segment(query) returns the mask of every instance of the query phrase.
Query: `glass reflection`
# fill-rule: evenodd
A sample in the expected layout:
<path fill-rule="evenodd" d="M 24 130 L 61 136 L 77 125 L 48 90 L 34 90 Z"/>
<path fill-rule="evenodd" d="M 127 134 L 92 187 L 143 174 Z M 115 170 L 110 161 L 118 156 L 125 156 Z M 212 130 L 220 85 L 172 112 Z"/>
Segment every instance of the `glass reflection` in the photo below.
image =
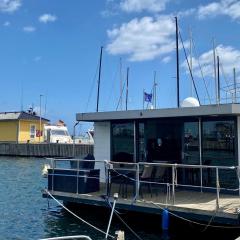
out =
<path fill-rule="evenodd" d="M 235 124 L 234 120 L 219 120 L 217 121 L 203 121 L 202 125 L 203 130 L 202 131 L 203 136 L 202 137 L 203 159 L 203 164 L 207 165 L 218 166 L 236 166 L 237 164 L 236 158 L 235 141 Z M 229 170 L 220 170 L 219 176 L 220 180 L 220 186 L 228 188 L 234 187 L 236 184 L 236 174 Z M 216 186 L 216 175 L 215 170 L 208 169 L 203 171 L 203 183 L 208 186 Z"/>
<path fill-rule="evenodd" d="M 134 148 L 134 126 L 133 122 L 129 122 L 127 123 L 113 123 L 112 126 L 112 161 L 121 162 L 133 162 Z"/>
<path fill-rule="evenodd" d="M 198 165 L 200 164 L 199 143 L 199 123 L 197 122 L 184 122 L 183 131 L 184 131 L 183 140 L 183 156 L 182 163 L 185 164 L 194 165 Z M 183 183 L 187 184 L 198 185 L 199 185 L 200 181 L 200 169 L 192 169 L 188 168 L 190 169 L 182 169 L 183 179 Z"/>

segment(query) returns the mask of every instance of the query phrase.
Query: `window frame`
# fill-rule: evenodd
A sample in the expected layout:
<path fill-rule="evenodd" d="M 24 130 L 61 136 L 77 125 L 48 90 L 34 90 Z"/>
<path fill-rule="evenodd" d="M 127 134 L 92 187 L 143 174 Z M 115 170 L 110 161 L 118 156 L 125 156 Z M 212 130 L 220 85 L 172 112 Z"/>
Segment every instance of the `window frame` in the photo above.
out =
<path fill-rule="evenodd" d="M 36 124 L 31 124 L 30 127 L 30 139 L 33 140 L 36 138 Z M 34 135 L 32 135 L 32 127 L 34 127 Z"/>

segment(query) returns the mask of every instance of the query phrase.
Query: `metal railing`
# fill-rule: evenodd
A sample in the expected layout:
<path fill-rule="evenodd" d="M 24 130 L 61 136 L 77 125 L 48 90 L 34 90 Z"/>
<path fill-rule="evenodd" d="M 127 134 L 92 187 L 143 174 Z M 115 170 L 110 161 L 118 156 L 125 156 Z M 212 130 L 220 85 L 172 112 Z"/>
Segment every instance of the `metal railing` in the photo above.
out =
<path fill-rule="evenodd" d="M 51 183 L 51 189 L 47 189 L 53 191 L 54 191 L 54 187 L 55 179 L 53 179 L 57 176 L 66 177 L 75 177 L 76 179 L 76 189 L 75 193 L 79 195 L 78 189 L 79 191 L 79 184 L 82 178 L 86 181 L 86 179 L 94 179 L 100 182 L 104 182 L 104 189 L 106 193 L 107 191 L 107 179 L 105 178 L 106 174 L 105 173 L 107 168 L 108 162 L 106 161 L 97 160 L 77 159 L 71 159 L 59 158 L 61 159 L 53 158 L 47 158 L 50 162 L 51 170 L 52 170 L 50 174 L 48 174 L 48 182 L 50 179 Z M 85 174 L 84 175 L 84 170 L 94 170 L 94 166 L 92 167 L 86 166 L 81 166 L 81 163 L 92 163 L 95 167 L 96 170 L 96 163 L 99 164 L 97 167 L 101 169 L 100 174 L 99 176 L 89 176 Z M 68 171 L 73 171 L 77 174 L 74 175 L 70 175 L 69 176 Z M 64 170 L 60 173 L 56 173 L 57 170 Z M 101 171 L 105 171 L 104 172 L 101 175 Z"/>
<path fill-rule="evenodd" d="M 171 199 L 171 204 L 175 205 L 176 191 L 178 189 L 184 189 L 191 190 L 196 189 L 202 192 L 205 191 L 211 191 L 216 193 L 216 210 L 220 207 L 220 194 L 222 190 L 231 194 L 236 193 L 240 196 L 240 166 L 220 166 L 198 165 L 177 164 L 156 162 L 152 163 L 141 162 L 137 163 L 121 162 L 116 162 L 96 160 L 74 159 L 51 159 L 51 164 L 52 172 L 50 178 L 52 182 L 52 189 L 48 190 L 54 190 L 54 182 L 55 170 L 59 170 L 59 169 L 76 171 L 77 185 L 76 190 L 76 194 L 80 194 L 78 192 L 79 182 L 81 178 L 96 178 L 82 174 L 81 162 L 94 162 L 94 168 L 100 168 L 100 176 L 96 179 L 102 183 L 103 190 L 107 196 L 111 196 L 111 184 L 114 184 L 116 179 L 121 180 L 116 184 L 132 185 L 133 189 L 132 202 L 140 198 L 140 192 L 143 191 L 141 187 L 148 184 L 154 185 L 158 188 L 162 186 L 166 187 L 166 204 L 170 204 L 167 199 Z M 149 167 L 153 169 L 163 170 L 161 176 L 157 178 L 151 175 L 146 178 L 143 177 L 144 168 Z M 184 175 L 190 175 L 194 177 L 194 181 L 189 183 L 187 182 L 188 178 Z M 226 177 L 230 177 L 230 187 L 225 183 Z M 211 180 L 211 184 L 209 186 L 208 178 L 205 185 L 203 180 L 207 180 L 205 174 Z M 67 177 L 67 173 L 61 174 Z M 164 174 L 168 176 L 164 178 Z M 224 183 L 226 186 L 222 186 Z"/>
<path fill-rule="evenodd" d="M 81 235 L 76 235 L 74 236 L 69 236 L 55 237 L 40 239 L 41 240 L 70 240 L 79 239 L 88 240 L 92 240 L 89 236 Z"/>

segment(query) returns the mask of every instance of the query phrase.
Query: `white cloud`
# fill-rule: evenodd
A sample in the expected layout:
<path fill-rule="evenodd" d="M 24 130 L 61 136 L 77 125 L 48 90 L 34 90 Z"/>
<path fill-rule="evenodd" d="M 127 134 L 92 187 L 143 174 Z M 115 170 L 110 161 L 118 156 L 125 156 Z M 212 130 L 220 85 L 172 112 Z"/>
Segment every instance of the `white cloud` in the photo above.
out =
<path fill-rule="evenodd" d="M 22 3 L 21 4 L 21 0 L 0 0 L 0 11 L 3 12 L 7 12 L 11 13 L 17 10 L 18 10 Z"/>
<path fill-rule="evenodd" d="M 42 60 L 42 56 L 37 56 L 35 57 L 34 57 L 33 61 L 36 62 L 38 62 Z"/>
<path fill-rule="evenodd" d="M 5 27 L 8 27 L 12 24 L 8 21 L 7 21 L 3 23 L 4 28 Z"/>
<path fill-rule="evenodd" d="M 55 22 L 57 19 L 58 18 L 54 15 L 48 14 L 44 14 L 39 17 L 39 22 L 46 23 L 51 22 Z"/>
<path fill-rule="evenodd" d="M 119 28 L 115 27 L 114 29 L 107 31 L 108 37 L 110 38 L 110 42 L 107 47 L 107 51 L 112 55 L 125 54 L 129 56 L 129 61 L 136 61 L 151 60 L 157 57 L 166 55 L 174 50 L 175 46 L 175 42 L 174 38 L 175 34 L 175 24 L 171 16 L 163 16 L 163 15 L 156 18 L 148 17 L 144 17 L 140 19 L 136 18 L 127 23 L 123 23 Z"/>
<path fill-rule="evenodd" d="M 169 0 L 122 0 L 120 3 L 120 7 L 123 11 L 130 12 L 141 12 L 145 10 L 152 12 L 159 12 L 165 10 L 166 5 Z"/>
<path fill-rule="evenodd" d="M 208 17 L 215 17 L 219 15 L 224 15 L 228 16 L 234 20 L 239 19 L 240 19 L 240 1 L 238 0 L 222 0 L 220 1 L 212 2 L 212 3 L 205 5 L 200 6 L 198 9 L 198 16 L 200 19 L 204 19 Z"/>
<path fill-rule="evenodd" d="M 170 62 L 172 58 L 170 57 L 172 56 L 167 56 L 163 58 L 162 61 L 162 62 L 166 64 Z"/>
<path fill-rule="evenodd" d="M 36 28 L 32 26 L 25 26 L 24 28 L 23 26 L 23 31 L 26 32 L 32 32 L 36 31 Z"/>
<path fill-rule="evenodd" d="M 192 15 L 196 13 L 196 8 L 189 8 L 191 9 L 183 10 L 184 11 L 180 11 L 175 15 L 178 16 L 178 18 L 187 17 Z"/>
<path fill-rule="evenodd" d="M 106 0 L 105 5 L 106 5 L 106 9 L 100 12 L 101 16 L 105 18 L 113 16 L 118 14 L 119 8 L 119 3 L 116 3 L 115 0 Z"/>
<path fill-rule="evenodd" d="M 240 71 L 240 50 L 234 48 L 230 46 L 217 45 L 216 49 L 216 54 L 219 56 L 221 64 L 223 68 L 224 72 L 224 74 L 230 78 L 232 78 L 233 72 L 233 68 L 236 68 L 237 73 L 238 72 Z M 200 77 L 201 77 L 201 73 L 199 68 L 198 65 L 198 60 L 202 68 L 204 76 L 207 77 L 213 77 L 214 75 L 213 51 L 209 50 L 201 55 L 199 58 L 193 58 L 193 71 L 195 76 Z M 186 61 L 181 65 L 186 69 L 188 73 L 188 69 Z"/>

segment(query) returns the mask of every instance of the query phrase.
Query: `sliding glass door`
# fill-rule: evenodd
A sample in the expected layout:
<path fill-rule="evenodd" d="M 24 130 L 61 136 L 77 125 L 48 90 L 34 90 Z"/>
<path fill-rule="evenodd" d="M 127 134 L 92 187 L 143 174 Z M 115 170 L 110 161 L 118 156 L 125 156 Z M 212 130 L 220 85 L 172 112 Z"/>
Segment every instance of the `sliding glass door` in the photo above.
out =
<path fill-rule="evenodd" d="M 182 151 L 183 149 L 182 163 L 188 165 L 199 165 L 200 163 L 200 146 L 199 141 L 199 122 L 197 121 L 188 121 L 190 122 L 185 121 L 184 123 L 183 121 L 183 142 Z M 196 168 L 183 168 L 181 172 L 182 172 L 182 182 L 183 184 L 192 185 L 199 185 L 201 181 L 201 174 L 200 169 Z"/>

